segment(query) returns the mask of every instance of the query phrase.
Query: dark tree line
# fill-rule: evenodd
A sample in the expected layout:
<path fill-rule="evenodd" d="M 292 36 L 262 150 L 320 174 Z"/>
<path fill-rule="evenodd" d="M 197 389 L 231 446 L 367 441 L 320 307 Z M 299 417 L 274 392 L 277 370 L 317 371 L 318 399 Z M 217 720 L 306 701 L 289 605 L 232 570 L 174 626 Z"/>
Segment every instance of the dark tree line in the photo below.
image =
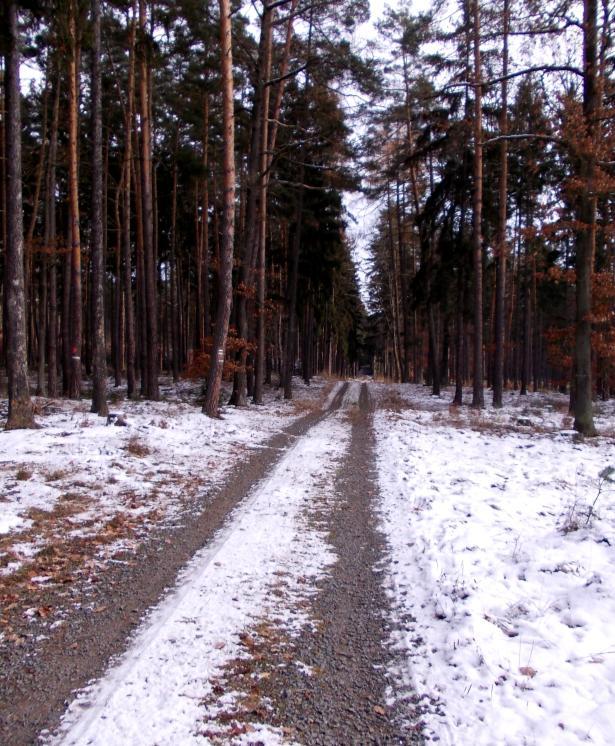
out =
<path fill-rule="evenodd" d="M 473 383 L 472 406 L 484 407 L 484 384 L 492 386 L 494 407 L 502 407 L 502 390 L 509 385 L 523 393 L 549 386 L 568 390 L 577 431 L 593 435 L 592 397 L 610 397 L 615 387 L 615 236 L 613 230 L 615 182 L 615 86 L 613 36 L 615 21 L 611 4 L 594 0 L 536 3 L 501 0 L 498 4 L 461 0 L 441 23 L 441 11 L 415 16 L 405 9 L 388 11 L 380 27 L 386 55 L 378 117 L 373 117 L 364 147 L 371 176 L 371 194 L 382 205 L 372 244 L 373 260 L 371 286 L 380 350 L 376 363 L 382 375 L 399 380 L 427 381 L 438 394 L 442 383 L 456 382 L 455 403 L 461 404 L 464 383 Z M 553 43 L 561 48 L 560 59 L 544 52 Z"/>
<path fill-rule="evenodd" d="M 485 385 L 492 387 L 492 405 L 500 408 L 505 387 L 567 389 L 577 430 L 593 435 L 592 398 L 611 396 L 615 383 L 613 192 L 615 177 L 613 10 L 607 1 L 528 2 L 463 0 L 415 17 L 406 8 L 387 10 L 380 24 L 381 58 L 356 53 L 349 36 L 368 12 L 364 0 L 261 0 L 251 11 L 223 0 L 59 1 L 42 3 L 2 3 L 1 163 L 2 351 L 7 373 L 10 427 L 33 425 L 29 388 L 34 382 L 39 395 L 81 397 L 84 381 L 91 380 L 93 412 L 105 413 L 109 376 L 132 397 L 158 398 L 160 374 L 203 379 L 205 412 L 217 413 L 222 376 L 233 383 L 232 404 L 262 403 L 264 386 L 276 381 L 291 398 L 293 375 L 300 371 L 307 381 L 319 370 L 342 375 L 355 372 L 368 335 L 376 372 L 394 380 L 428 382 L 436 393 L 444 382 L 455 381 L 455 403 L 462 404 L 464 384 L 472 383 L 472 406 L 483 407 Z M 369 100 L 363 152 L 367 189 L 381 209 L 371 240 L 371 300 L 375 313 L 368 329 L 348 239 L 342 192 L 359 187 L 345 94 Z M 22 57 L 41 74 L 29 87 L 19 84 Z M 543 53 L 550 43 L 564 50 L 559 56 Z"/>
<path fill-rule="evenodd" d="M 109 374 L 115 387 L 126 383 L 128 397 L 159 398 L 159 375 L 190 375 L 205 380 L 204 411 L 214 415 L 219 407 L 221 377 L 233 378 L 233 403 L 262 402 L 263 386 L 278 380 L 290 399 L 298 360 L 306 381 L 319 369 L 344 375 L 356 366 L 365 313 L 346 235 L 341 190 L 357 185 L 347 164 L 351 155 L 342 102 L 331 86 L 336 80 L 366 86 L 367 68 L 350 50 L 347 36 L 367 12 L 363 1 L 347 0 L 316 4 L 294 0 L 257 3 L 253 33 L 240 6 L 206 0 L 109 2 L 61 0 L 43 3 L 2 2 L 1 93 L 2 202 L 0 244 L 3 266 L 2 352 L 8 376 L 9 427 L 33 426 L 30 385 L 39 395 L 81 397 L 84 382 L 91 381 L 93 411 L 106 415 Z M 23 56 L 41 75 L 29 85 L 20 84 Z"/>

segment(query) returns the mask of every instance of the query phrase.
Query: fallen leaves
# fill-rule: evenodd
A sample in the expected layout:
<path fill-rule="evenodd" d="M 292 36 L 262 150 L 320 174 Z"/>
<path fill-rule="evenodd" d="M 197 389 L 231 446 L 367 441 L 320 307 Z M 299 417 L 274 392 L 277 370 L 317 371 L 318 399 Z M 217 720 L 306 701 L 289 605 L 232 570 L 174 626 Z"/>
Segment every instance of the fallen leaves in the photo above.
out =
<path fill-rule="evenodd" d="M 519 671 L 521 674 L 530 678 L 534 678 L 536 676 L 537 672 L 535 669 L 529 666 L 524 666 L 519 668 Z"/>

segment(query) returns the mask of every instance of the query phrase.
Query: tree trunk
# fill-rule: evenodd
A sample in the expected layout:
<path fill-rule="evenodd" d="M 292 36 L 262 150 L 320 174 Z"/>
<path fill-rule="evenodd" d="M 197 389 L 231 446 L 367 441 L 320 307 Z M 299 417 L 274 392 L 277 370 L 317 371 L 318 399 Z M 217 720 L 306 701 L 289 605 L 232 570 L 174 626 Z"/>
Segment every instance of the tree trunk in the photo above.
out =
<path fill-rule="evenodd" d="M 267 84 L 271 74 L 273 16 L 274 12 L 265 5 L 262 22 L 262 33 L 264 37 L 264 47 L 260 91 L 262 99 L 260 137 L 258 159 L 259 164 L 258 185 L 259 198 L 258 221 L 258 256 L 256 276 L 257 284 L 257 342 L 253 400 L 255 404 L 263 404 L 263 387 L 265 372 L 265 359 L 266 315 L 265 302 L 266 280 L 266 253 L 268 172 L 269 156 L 268 152 L 269 136 L 269 122 L 270 88 Z"/>
<path fill-rule="evenodd" d="M 123 206 L 123 227 L 122 246 L 124 281 L 125 337 L 127 388 L 127 397 L 132 398 L 135 394 L 135 356 L 136 352 L 134 307 L 132 288 L 131 209 L 132 155 L 133 121 L 135 86 L 135 54 L 137 2 L 133 0 L 130 30 L 127 102 L 124 127 L 125 131 Z"/>
<path fill-rule="evenodd" d="M 531 315 L 531 293 L 529 271 L 529 258 L 526 254 L 526 262 L 523 295 L 522 339 L 521 374 L 521 378 L 520 395 L 526 396 L 530 379 L 531 343 L 532 334 Z"/>
<path fill-rule="evenodd" d="M 28 381 L 24 277 L 24 263 L 21 155 L 21 124 L 19 71 L 20 67 L 21 46 L 19 37 L 17 5 L 14 1 L 5 4 L 8 28 L 8 46 L 6 54 L 6 146 L 7 164 L 6 168 L 7 182 L 7 238 L 4 288 L 6 296 L 7 320 L 7 365 L 9 405 L 6 429 L 31 428 L 35 426 Z"/>
<path fill-rule="evenodd" d="M 35 183 L 32 201 L 32 209 L 24 245 L 25 257 L 25 271 L 24 286 L 28 336 L 29 360 L 40 359 L 40 348 L 43 347 L 43 367 L 44 363 L 45 316 L 46 308 L 42 308 L 42 296 L 46 294 L 44 274 L 44 259 L 41 259 L 40 276 L 40 292 L 38 308 L 38 315 L 34 287 L 34 235 L 36 227 L 39 209 L 48 140 L 47 128 L 48 124 L 48 103 L 51 74 L 51 66 L 47 71 L 42 105 L 43 109 L 41 131 L 42 135 L 35 175 Z M 41 374 L 39 365 L 36 395 L 42 395 L 44 379 L 44 368 Z"/>
<path fill-rule="evenodd" d="M 68 396 L 76 400 L 80 397 L 81 389 L 82 365 L 81 361 L 82 339 L 82 288 L 78 170 L 78 154 L 79 60 L 79 45 L 77 35 L 77 11 L 75 0 L 71 0 L 69 7 L 69 49 L 68 72 L 69 100 L 68 122 L 69 126 L 68 141 L 68 181 L 70 234 L 71 238 L 70 251 L 71 263 L 70 286 L 69 338 Z"/>
<path fill-rule="evenodd" d="M 455 339 L 455 391 L 453 404 L 461 406 L 463 402 L 463 340 L 465 331 L 464 326 L 464 313 L 465 279 L 463 269 L 458 267 L 457 288 L 457 303 L 456 316 Z"/>
<path fill-rule="evenodd" d="M 56 367 L 57 323 L 56 315 L 57 298 L 55 257 L 56 247 L 56 201 L 55 197 L 56 181 L 56 163 L 58 148 L 58 121 L 60 105 L 60 86 L 57 67 L 54 61 L 52 69 L 56 79 L 51 116 L 51 129 L 49 137 L 49 154 L 45 179 L 45 194 L 43 255 L 41 269 L 41 292 L 39 320 L 38 367 L 37 392 L 43 393 L 45 377 L 45 362 L 48 366 L 47 379 L 47 392 L 50 397 L 58 396 Z M 52 346 L 53 348 L 53 364 L 51 358 Z M 51 288 L 53 282 L 53 303 Z"/>
<path fill-rule="evenodd" d="M 232 277 L 235 217 L 235 173 L 234 150 L 234 93 L 232 59 L 231 13 L 230 0 L 219 0 L 220 17 L 221 65 L 223 116 L 223 189 L 224 193 L 223 210 L 223 237 L 220 254 L 217 316 L 206 395 L 202 411 L 209 416 L 214 417 L 218 415 L 220 393 L 232 299 Z"/>
<path fill-rule="evenodd" d="M 439 362 L 438 359 L 438 350 L 436 326 L 434 307 L 433 302 L 429 301 L 427 310 L 428 322 L 429 359 L 432 384 L 432 394 L 439 397 L 441 392 Z"/>
<path fill-rule="evenodd" d="M 579 172 L 582 182 L 582 192 L 580 196 L 578 220 L 580 224 L 576 238 L 576 315 L 574 365 L 575 371 L 574 428 L 583 435 L 594 436 L 596 431 L 593 419 L 591 346 L 592 279 L 596 231 L 596 197 L 595 193 L 597 116 L 598 107 L 597 74 L 597 0 L 584 0 L 583 41 L 583 111 L 586 137 L 588 142 L 588 152 L 580 153 L 581 162 Z"/>
<path fill-rule="evenodd" d="M 499 202 L 496 256 L 497 254 L 495 313 L 495 353 L 493 377 L 493 398 L 492 403 L 495 408 L 501 408 L 503 392 L 505 344 L 505 312 L 507 257 L 506 229 L 507 221 L 508 144 L 505 138 L 500 142 L 499 167 Z M 509 8 L 509 0 L 504 0 L 503 15 L 503 58 L 501 94 L 500 133 L 504 138 L 508 132 L 508 82 L 506 78 L 508 74 L 508 40 L 510 13 Z"/>
<path fill-rule="evenodd" d="M 178 171 L 176 154 L 175 152 L 173 164 L 173 172 L 171 214 L 170 252 L 171 272 L 171 319 L 172 341 L 172 368 L 173 380 L 177 381 L 179 377 L 179 351 L 180 341 L 178 320 L 177 281 L 176 237 L 177 223 L 177 189 Z"/>
<path fill-rule="evenodd" d="M 480 0 L 473 0 L 473 36 L 474 58 L 474 168 L 473 203 L 473 255 L 474 277 L 474 304 L 473 393 L 472 406 L 476 408 L 484 407 L 483 372 L 483 284 L 482 231 L 483 181 L 482 109 L 482 83 L 480 29 Z"/>
<path fill-rule="evenodd" d="M 202 216 L 202 278 L 203 300 L 203 332 L 205 339 L 211 335 L 211 307 L 209 275 L 210 271 L 209 244 L 209 176 L 208 172 L 209 166 L 209 94 L 206 94 L 204 104 L 203 145 L 203 168 L 204 172 L 203 185 Z"/>
<path fill-rule="evenodd" d="M 298 271 L 301 243 L 304 191 L 303 187 L 304 173 L 304 166 L 300 165 L 300 184 L 297 205 L 295 233 L 289 247 L 287 287 L 287 304 L 288 314 L 286 334 L 284 377 L 284 398 L 288 400 L 292 399 L 292 378 L 294 374 L 297 303 L 297 293 Z"/>
<path fill-rule="evenodd" d="M 116 233 L 116 244 L 114 252 L 114 285 L 112 331 L 112 354 L 115 380 L 114 384 L 116 388 L 121 386 L 124 356 L 123 329 L 123 302 L 122 279 L 122 236 L 123 230 L 120 205 L 122 198 L 122 188 L 125 181 L 123 165 L 120 178 L 115 191 L 114 210 Z"/>
<path fill-rule="evenodd" d="M 145 329 L 146 333 L 145 346 L 145 364 L 147 368 L 145 396 L 149 399 L 155 400 L 159 399 L 158 374 L 158 362 L 159 358 L 158 339 L 157 273 L 154 244 L 154 222 L 151 119 L 150 114 L 150 70 L 146 44 L 147 32 L 147 0 L 139 0 L 139 20 L 141 36 L 139 90 L 141 133 L 141 191 L 143 227 L 144 291 Z"/>
<path fill-rule="evenodd" d="M 103 205 L 102 109 L 101 72 L 100 60 L 101 52 L 101 19 L 100 0 L 92 0 L 91 5 L 93 32 L 93 39 L 91 67 L 92 127 L 92 194 L 91 217 L 91 255 L 92 277 L 93 319 L 93 391 L 91 411 L 103 417 L 108 416 L 107 393 L 106 347 L 105 334 L 104 295 Z"/>
<path fill-rule="evenodd" d="M 45 357 L 47 357 L 47 392 L 49 397 L 53 398 L 58 396 L 57 367 L 57 337 L 58 333 L 57 316 L 57 277 L 56 212 L 56 167 L 58 143 L 60 84 L 57 65 L 55 65 L 56 80 L 52 110 L 45 192 L 45 210 L 44 214 L 45 230 L 43 276 L 43 286 L 49 298 L 41 300 L 44 337 L 39 342 L 39 385 L 42 389 L 42 379 L 44 375 Z"/>

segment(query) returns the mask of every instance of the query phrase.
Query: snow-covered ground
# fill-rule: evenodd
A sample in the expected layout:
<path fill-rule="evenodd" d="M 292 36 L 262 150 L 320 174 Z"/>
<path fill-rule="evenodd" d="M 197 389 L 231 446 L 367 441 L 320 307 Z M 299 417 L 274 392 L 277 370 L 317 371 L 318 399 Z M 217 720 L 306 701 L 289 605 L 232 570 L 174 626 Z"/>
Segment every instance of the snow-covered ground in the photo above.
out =
<path fill-rule="evenodd" d="M 615 681 L 615 403 L 599 404 L 596 421 L 602 437 L 584 441 L 573 433 L 565 396 L 508 394 L 502 411 L 450 407 L 451 390 L 435 399 L 424 386 L 369 384 L 378 405 L 374 416 L 380 485 L 379 520 L 391 548 L 383 566 L 394 609 L 392 644 L 398 688 L 389 695 L 402 701 L 414 689 L 421 698 L 427 737 L 444 744 L 493 746 L 611 744 Z M 350 383 L 341 408 L 301 437 L 233 515 L 211 546 L 196 555 L 183 572 L 178 585 L 144 620 L 125 656 L 111 666 L 106 677 L 78 695 L 65 718 L 59 740 L 67 744 L 139 744 L 284 742 L 284 733 L 237 718 L 237 727 L 228 715 L 240 709 L 241 693 L 232 689 L 233 662 L 250 654 L 250 634 L 268 624 L 290 636 L 310 622 L 307 600 L 335 557 L 309 513 L 335 501 L 330 484 L 349 443 L 351 415 L 359 397 L 360 382 Z M 167 388 L 162 403 L 122 403 L 112 409 L 124 414 L 128 427 L 107 426 L 86 411 L 89 403 L 47 402 L 40 431 L 0 433 L 0 586 L 22 576 L 30 589 L 61 581 L 53 572 L 67 552 L 84 565 L 112 561 L 115 553 L 135 545 L 151 527 L 178 519 L 252 450 L 306 411 L 328 409 L 341 385 L 321 381 L 309 389 L 300 389 L 293 405 L 271 396 L 263 408 L 225 409 L 223 421 L 210 421 L 199 413 L 193 384 Z"/>
<path fill-rule="evenodd" d="M 161 386 L 161 402 L 118 400 L 111 404 L 111 412 L 122 416 L 126 426 L 117 426 L 89 412 L 90 401 L 36 399 L 38 430 L 0 431 L 0 592 L 13 595 L 18 586 L 25 584 L 30 588 L 63 581 L 69 559 L 86 573 L 100 568 L 117 553 L 135 548 L 151 528 L 172 521 L 203 504 L 209 490 L 222 482 L 231 469 L 274 434 L 311 409 L 320 407 L 334 384 L 317 378 L 309 388 L 296 380 L 294 401 L 285 403 L 278 391 L 266 389 L 265 406 L 240 409 L 225 406 L 220 421 L 204 417 L 198 404 L 199 384 L 186 381 Z"/>
<path fill-rule="evenodd" d="M 387 583 L 396 609 L 396 630 L 391 640 L 400 660 L 395 672 L 401 685 L 414 686 L 425 701 L 427 732 L 444 744 L 522 745 L 612 744 L 615 695 L 615 484 L 599 476 L 615 464 L 613 403 L 599 406 L 597 426 L 607 436 L 581 442 L 571 432 L 565 397 L 508 394 L 504 409 L 480 412 L 449 407 L 452 391 L 434 399 L 423 386 L 375 387 L 385 408 L 375 414 L 381 494 L 380 521 L 390 543 Z"/>
<path fill-rule="evenodd" d="M 309 430 L 284 456 L 265 481 L 256 487 L 247 501 L 238 507 L 213 544 L 193 557 L 175 590 L 146 618 L 127 653 L 99 683 L 80 693 L 65 715 L 60 736 L 52 740 L 65 744 L 101 746 L 207 743 L 221 726 L 216 722 L 221 707 L 233 708 L 238 694 L 226 691 L 217 706 L 205 707 L 217 677 L 231 660 L 246 654 L 239 641 L 256 621 L 269 619 L 292 635 L 309 622 L 300 602 L 314 592 L 314 582 L 335 559 L 322 532 L 307 520 L 309 511 L 329 500 L 336 468 L 350 441 L 350 423 L 344 412 L 338 412 Z M 225 739 L 221 729 L 223 743 L 283 742 L 283 735 L 271 728 L 245 724 L 234 732 L 246 735 Z"/>

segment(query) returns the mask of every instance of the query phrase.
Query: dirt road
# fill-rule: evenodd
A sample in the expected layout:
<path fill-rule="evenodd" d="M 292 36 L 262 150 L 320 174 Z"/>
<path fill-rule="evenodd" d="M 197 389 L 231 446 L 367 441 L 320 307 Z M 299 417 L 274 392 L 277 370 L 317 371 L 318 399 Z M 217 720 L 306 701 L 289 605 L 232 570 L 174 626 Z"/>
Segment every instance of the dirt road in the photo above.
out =
<path fill-rule="evenodd" d="M 73 612 L 51 637 L 15 649 L 3 660 L 0 675 L 0 743 L 19 745 L 36 742 L 41 731 L 53 732 L 73 692 L 103 674 L 108 662 L 133 644 L 126 639 L 137 627 L 144 613 L 172 587 L 181 568 L 199 551 L 216 540 L 223 528 L 231 536 L 238 518 L 234 511 L 269 478 L 272 488 L 285 478 L 276 474 L 295 450 L 334 421 L 348 430 L 348 446 L 337 463 L 327 464 L 320 481 L 330 481 L 327 499 L 312 500 L 311 475 L 295 468 L 292 487 L 308 494 L 295 527 L 303 526 L 307 536 L 322 536 L 332 557 L 330 565 L 301 603 L 304 620 L 299 634 L 289 634 L 284 625 L 267 633 L 273 636 L 259 647 L 257 629 L 264 630 L 258 619 L 239 638 L 253 640 L 241 656 L 243 676 L 237 671 L 237 659 L 227 661 L 203 706 L 205 711 L 222 685 L 240 692 L 247 687 L 252 690 L 252 703 L 258 678 L 258 706 L 245 707 L 246 698 L 237 695 L 230 714 L 218 705 L 194 727 L 194 742 L 230 743 L 242 733 L 250 743 L 258 743 L 260 727 L 304 744 L 417 743 L 420 739 L 412 712 L 401 713 L 387 706 L 387 669 L 391 655 L 387 649 L 388 602 L 380 580 L 380 568 L 387 549 L 375 526 L 374 505 L 377 495 L 374 473 L 374 438 L 371 420 L 373 407 L 366 384 L 340 384 L 325 410 L 308 414 L 272 440 L 237 471 L 223 489 L 203 498 L 202 511 L 192 523 L 153 535 L 137 556 L 107 572 L 95 589 L 74 588 L 74 594 L 95 594 L 87 610 Z M 69 732 L 63 735 L 67 743 L 91 743 L 90 736 L 72 737 Z M 166 743 L 165 737 L 142 736 L 140 743 Z M 297 603 L 298 596 L 289 595 L 277 605 Z M 171 735 L 174 713 L 167 715 Z M 92 733 L 100 732 L 92 717 Z M 93 697 L 94 707 L 105 710 Z M 103 735 L 98 742 L 110 744 Z"/>

